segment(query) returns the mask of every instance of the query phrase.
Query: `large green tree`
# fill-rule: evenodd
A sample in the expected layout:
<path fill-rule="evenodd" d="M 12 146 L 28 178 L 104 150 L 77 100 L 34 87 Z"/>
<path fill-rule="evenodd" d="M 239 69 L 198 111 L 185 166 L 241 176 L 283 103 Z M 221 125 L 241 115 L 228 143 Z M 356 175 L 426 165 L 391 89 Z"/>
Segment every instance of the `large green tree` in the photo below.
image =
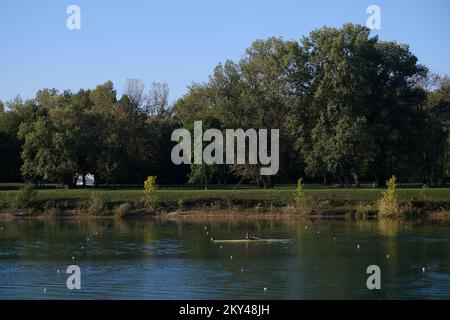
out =
<path fill-rule="evenodd" d="M 347 24 L 340 29 L 332 28 L 322 28 L 314 31 L 302 40 L 302 48 L 309 54 L 309 62 L 312 66 L 313 80 L 311 87 L 310 116 L 314 125 L 310 132 L 312 138 L 302 137 L 306 142 L 305 149 L 307 153 L 309 172 L 328 172 L 339 177 L 341 181 L 353 181 L 357 183 L 360 175 L 382 184 L 387 177 L 393 174 L 407 178 L 413 169 L 407 164 L 416 161 L 418 145 L 413 143 L 421 133 L 416 130 L 417 119 L 422 116 L 420 108 L 425 98 L 424 91 L 417 87 L 417 81 L 426 74 L 426 69 L 417 63 L 417 58 L 410 52 L 408 47 L 391 42 L 380 42 L 377 37 L 370 37 L 370 30 L 362 26 Z"/>

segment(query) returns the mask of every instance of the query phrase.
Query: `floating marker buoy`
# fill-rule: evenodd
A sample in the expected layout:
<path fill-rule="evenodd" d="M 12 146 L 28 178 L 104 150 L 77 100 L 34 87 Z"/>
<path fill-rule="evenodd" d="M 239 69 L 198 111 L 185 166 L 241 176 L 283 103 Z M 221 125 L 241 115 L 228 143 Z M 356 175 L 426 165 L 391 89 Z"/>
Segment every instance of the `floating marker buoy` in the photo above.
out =
<path fill-rule="evenodd" d="M 267 292 L 267 288 L 265 286 L 264 288 L 264 292 Z"/>
<path fill-rule="evenodd" d="M 426 270 L 426 268 L 424 266 L 422 269 L 422 272 L 425 272 Z"/>
<path fill-rule="evenodd" d="M 75 260 L 75 258 L 76 257 L 72 256 L 72 260 Z"/>
<path fill-rule="evenodd" d="M 220 250 L 221 249 L 224 247 L 220 246 Z"/>
<path fill-rule="evenodd" d="M 386 258 L 389 259 L 389 255 L 386 255 Z"/>
<path fill-rule="evenodd" d="M 233 258 L 233 256 L 230 256 L 231 261 Z"/>
<path fill-rule="evenodd" d="M 360 249 L 360 245 L 358 243 L 357 248 L 358 249 Z"/>
<path fill-rule="evenodd" d="M 204 227 L 205 231 L 207 228 L 205 225 Z"/>
<path fill-rule="evenodd" d="M 47 289 L 45 287 L 43 290 L 44 293 L 47 293 Z"/>
<path fill-rule="evenodd" d="M 59 268 L 58 270 L 57 268 L 57 274 L 61 273 L 60 272 Z"/>

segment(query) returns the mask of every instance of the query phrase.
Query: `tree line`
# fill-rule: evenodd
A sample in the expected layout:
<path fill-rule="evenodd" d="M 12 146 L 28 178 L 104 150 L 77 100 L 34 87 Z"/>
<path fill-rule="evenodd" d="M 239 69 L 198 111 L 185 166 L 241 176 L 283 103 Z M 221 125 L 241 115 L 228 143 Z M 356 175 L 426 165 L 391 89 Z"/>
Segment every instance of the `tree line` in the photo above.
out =
<path fill-rule="evenodd" d="M 228 61 L 216 67 L 206 83 L 192 83 L 186 95 L 169 105 L 167 84 L 154 83 L 147 95 L 141 80 L 128 80 L 120 98 L 110 81 L 88 90 L 58 92 L 55 88 L 39 90 L 35 98 L 24 101 L 18 98 L 0 104 L 0 178 L 4 181 L 56 182 L 72 185 L 77 175 L 94 174 L 99 184 L 142 184 L 147 176 L 158 176 L 159 183 L 255 183 L 261 187 L 272 187 L 275 181 L 291 182 L 303 177 L 328 184 L 337 180 L 341 186 L 358 185 L 362 180 L 380 184 L 393 175 L 406 182 L 419 182 L 434 186 L 443 185 L 450 173 L 450 79 L 446 76 L 437 76 L 420 64 L 408 46 L 371 37 L 369 29 L 359 25 L 347 24 L 340 28 L 321 27 L 298 41 L 271 38 L 254 42 L 239 61 Z M 182 127 L 191 129 L 196 120 L 202 120 L 204 128 L 280 129 L 280 169 L 277 177 L 261 176 L 259 165 L 206 165 L 174 166 L 170 158 L 172 146 L 171 134 L 174 129 Z"/>

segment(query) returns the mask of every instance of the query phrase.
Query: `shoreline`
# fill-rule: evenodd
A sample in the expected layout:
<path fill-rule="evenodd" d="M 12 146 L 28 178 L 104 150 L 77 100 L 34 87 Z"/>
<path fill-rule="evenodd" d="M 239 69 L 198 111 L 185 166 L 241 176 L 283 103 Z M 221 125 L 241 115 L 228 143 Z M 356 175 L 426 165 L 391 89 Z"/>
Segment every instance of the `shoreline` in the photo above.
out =
<path fill-rule="evenodd" d="M 417 210 L 398 216 L 383 217 L 374 211 L 362 212 L 358 212 L 358 208 L 337 208 L 324 210 L 320 210 L 310 213 L 302 213 L 296 208 L 286 206 L 261 210 L 253 208 L 194 208 L 171 210 L 166 211 L 146 209 L 131 210 L 125 214 L 119 216 L 110 210 L 94 215 L 90 214 L 85 210 L 64 210 L 57 212 L 30 212 L 26 210 L 0 210 L 0 220 L 31 219 L 41 220 L 58 218 L 59 219 L 149 219 L 180 219 L 187 220 L 229 218 L 270 219 L 406 219 L 411 218 L 415 219 L 428 218 L 440 220 L 450 220 L 450 210 L 441 211 L 431 210 Z"/>
<path fill-rule="evenodd" d="M 119 190 L 91 190 L 85 189 L 63 190 L 40 189 L 32 190 L 14 190 L 0 192 L 0 219 L 32 217 L 42 219 L 46 217 L 67 217 L 72 218 L 87 217 L 110 218 L 146 218 L 178 216 L 194 216 L 215 215 L 245 216 L 252 215 L 267 216 L 274 215 L 279 216 L 333 218 L 365 218 L 386 217 L 399 218 L 437 216 L 444 218 L 450 217 L 450 189 L 398 189 L 395 210 L 385 209 L 387 206 L 379 207 L 384 189 L 353 188 L 349 189 L 305 189 L 304 195 L 300 200 L 295 197 L 295 189 L 276 188 L 268 190 L 250 189 L 196 190 L 185 188 L 186 189 L 159 190 L 147 200 L 143 191 L 131 189 Z"/>

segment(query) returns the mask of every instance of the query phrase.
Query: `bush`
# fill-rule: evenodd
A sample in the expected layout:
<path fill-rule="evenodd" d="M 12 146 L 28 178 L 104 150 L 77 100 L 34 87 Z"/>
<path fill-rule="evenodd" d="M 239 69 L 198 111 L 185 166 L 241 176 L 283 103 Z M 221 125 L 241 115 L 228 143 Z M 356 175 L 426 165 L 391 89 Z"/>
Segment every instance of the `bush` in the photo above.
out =
<path fill-rule="evenodd" d="M 145 207 L 155 209 L 157 205 L 158 201 L 158 198 L 157 191 L 159 188 L 158 184 L 156 182 L 157 177 L 155 176 L 149 176 L 145 182 L 144 183 L 144 203 Z"/>
<path fill-rule="evenodd" d="M 106 208 L 105 201 L 97 194 L 92 192 L 88 208 L 87 210 L 89 215 L 98 215 L 103 214 Z"/>
<path fill-rule="evenodd" d="M 15 198 L 13 206 L 18 209 L 31 208 L 36 205 L 36 192 L 35 188 L 33 184 L 28 184 L 27 182 L 20 190 L 17 194 Z"/>
<path fill-rule="evenodd" d="M 392 176 L 387 182 L 387 190 L 383 193 L 381 198 L 377 201 L 379 214 L 382 216 L 391 216 L 400 215 L 401 211 L 397 198 L 397 193 L 396 188 L 397 186 L 396 181 L 396 177 Z"/>
<path fill-rule="evenodd" d="M 312 205 L 310 200 L 308 199 L 304 193 L 304 188 L 303 179 L 299 177 L 297 185 L 297 188 L 294 194 L 294 203 L 296 208 L 303 214 L 307 214 L 311 213 L 312 209 Z"/>
<path fill-rule="evenodd" d="M 114 216 L 117 218 L 121 218 L 125 216 L 130 212 L 131 208 L 132 207 L 130 203 L 124 203 L 118 206 L 114 209 Z"/>
<path fill-rule="evenodd" d="M 263 205 L 264 204 L 262 204 L 259 202 L 258 202 L 254 209 L 256 209 L 254 210 L 258 213 L 261 213 L 265 211 L 265 209 Z"/>
<path fill-rule="evenodd" d="M 374 209 L 372 205 L 365 203 L 359 203 L 356 207 L 355 214 L 357 217 L 366 218 L 370 215 L 374 213 L 376 213 L 376 209 Z"/>
<path fill-rule="evenodd" d="M 184 207 L 184 202 L 183 198 L 179 198 L 177 205 L 179 210 L 182 210 Z"/>
<path fill-rule="evenodd" d="M 301 200 L 305 196 L 304 193 L 303 188 L 304 190 L 303 179 L 301 178 L 298 179 L 297 188 L 295 192 L 294 198 L 296 202 Z"/>
<path fill-rule="evenodd" d="M 59 208 L 55 207 L 51 207 L 53 208 L 49 208 L 45 210 L 45 214 L 48 216 L 53 217 L 55 217 L 61 214 L 62 212 Z"/>

